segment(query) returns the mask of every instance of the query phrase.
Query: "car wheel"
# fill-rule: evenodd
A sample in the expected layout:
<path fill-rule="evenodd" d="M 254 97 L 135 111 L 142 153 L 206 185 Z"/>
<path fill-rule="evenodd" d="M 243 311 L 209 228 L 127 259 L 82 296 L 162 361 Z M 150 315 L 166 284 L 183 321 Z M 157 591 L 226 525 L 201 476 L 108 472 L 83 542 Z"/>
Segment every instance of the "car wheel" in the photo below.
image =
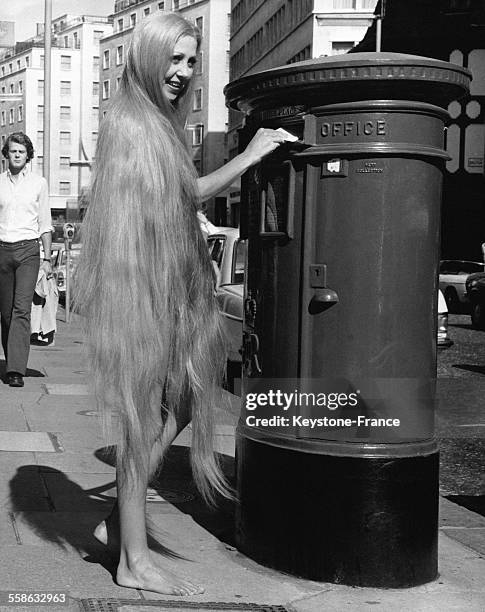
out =
<path fill-rule="evenodd" d="M 452 288 L 446 288 L 444 295 L 448 309 L 449 313 L 455 313 L 455 314 L 460 312 L 460 304 L 456 290 Z"/>
<path fill-rule="evenodd" d="M 471 313 L 471 319 L 473 327 L 480 329 L 485 329 L 485 309 L 483 305 L 478 302 L 472 304 Z"/>

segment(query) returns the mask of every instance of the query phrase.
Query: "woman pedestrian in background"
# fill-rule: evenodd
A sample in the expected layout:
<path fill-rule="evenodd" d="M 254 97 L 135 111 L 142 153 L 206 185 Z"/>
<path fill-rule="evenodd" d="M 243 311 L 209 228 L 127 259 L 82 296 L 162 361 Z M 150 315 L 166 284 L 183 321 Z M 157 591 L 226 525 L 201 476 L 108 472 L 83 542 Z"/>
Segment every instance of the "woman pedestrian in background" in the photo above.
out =
<path fill-rule="evenodd" d="M 214 297 L 212 265 L 196 214 L 200 203 L 228 187 L 233 180 L 283 142 L 283 136 L 274 130 L 259 130 L 244 152 L 210 175 L 198 178 L 186 147 L 183 130 L 192 99 L 191 81 L 201 37 L 196 27 L 175 13 L 158 12 L 143 20 L 134 30 L 119 88 L 100 127 L 90 205 L 83 225 L 83 252 L 79 268 L 78 302 L 85 319 L 96 396 L 106 416 L 112 411 L 119 415 L 120 431 L 117 447 L 117 476 L 118 502 L 109 518 L 97 527 L 95 535 L 104 542 L 115 539 L 120 551 L 116 579 L 119 585 L 177 595 L 203 593 L 203 588 L 164 569 L 148 550 L 145 517 L 145 501 L 148 482 L 175 436 L 193 419 L 191 461 L 196 485 L 209 503 L 216 493 L 230 495 L 212 451 L 213 411 L 221 403 L 221 385 L 226 359 L 225 345 L 220 316 Z"/>

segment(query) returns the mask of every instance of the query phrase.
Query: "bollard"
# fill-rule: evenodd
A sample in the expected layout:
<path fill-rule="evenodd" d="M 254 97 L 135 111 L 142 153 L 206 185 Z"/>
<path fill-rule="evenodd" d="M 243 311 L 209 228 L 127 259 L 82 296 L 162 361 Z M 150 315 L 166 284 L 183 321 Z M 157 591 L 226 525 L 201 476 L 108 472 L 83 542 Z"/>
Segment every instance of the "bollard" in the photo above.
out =
<path fill-rule="evenodd" d="M 428 58 L 387 53 L 360 53 L 297 63 L 245 77 L 229 84 L 224 91 L 229 105 L 247 113 L 240 141 L 246 142 L 259 127 L 283 128 L 297 136 L 298 142 L 285 144 L 242 178 L 241 234 L 249 239 L 244 311 L 242 410 L 235 438 L 239 503 L 236 520 L 237 546 L 247 555 L 268 566 L 309 579 L 360 586 L 405 587 L 429 582 L 437 577 L 438 450 L 434 432 L 434 388 L 436 376 L 436 306 L 442 173 L 445 159 L 444 134 L 447 104 L 467 93 L 471 74 L 464 68 Z M 275 400 L 278 392 L 295 393 L 289 410 Z M 324 397 L 323 405 L 308 405 L 308 398 Z M 248 394 L 262 402 L 249 408 Z M 345 399 L 330 408 L 334 394 Z"/>

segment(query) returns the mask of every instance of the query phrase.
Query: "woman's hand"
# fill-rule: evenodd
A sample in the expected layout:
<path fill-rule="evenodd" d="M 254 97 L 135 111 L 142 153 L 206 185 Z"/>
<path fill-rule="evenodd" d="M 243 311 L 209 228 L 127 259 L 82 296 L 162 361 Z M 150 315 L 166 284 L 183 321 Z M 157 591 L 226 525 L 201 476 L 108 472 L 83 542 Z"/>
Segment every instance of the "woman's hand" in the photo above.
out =
<path fill-rule="evenodd" d="M 247 146 L 243 154 L 243 155 L 247 157 L 251 166 L 261 161 L 261 159 L 273 151 L 286 140 L 282 133 L 272 129 L 266 128 L 259 128 L 254 136 Z"/>

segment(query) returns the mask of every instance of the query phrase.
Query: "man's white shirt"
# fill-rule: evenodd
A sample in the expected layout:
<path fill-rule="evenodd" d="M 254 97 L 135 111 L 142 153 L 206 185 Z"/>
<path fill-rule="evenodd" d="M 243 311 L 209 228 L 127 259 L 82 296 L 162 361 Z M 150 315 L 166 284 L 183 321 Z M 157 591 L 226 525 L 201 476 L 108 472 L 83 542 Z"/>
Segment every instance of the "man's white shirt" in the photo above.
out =
<path fill-rule="evenodd" d="M 9 243 L 39 238 L 43 233 L 52 231 L 51 214 L 48 198 L 48 189 L 47 182 L 43 177 L 33 174 L 27 166 L 20 173 L 17 180 L 14 180 L 9 170 L 0 174 L 0 240 Z"/>

